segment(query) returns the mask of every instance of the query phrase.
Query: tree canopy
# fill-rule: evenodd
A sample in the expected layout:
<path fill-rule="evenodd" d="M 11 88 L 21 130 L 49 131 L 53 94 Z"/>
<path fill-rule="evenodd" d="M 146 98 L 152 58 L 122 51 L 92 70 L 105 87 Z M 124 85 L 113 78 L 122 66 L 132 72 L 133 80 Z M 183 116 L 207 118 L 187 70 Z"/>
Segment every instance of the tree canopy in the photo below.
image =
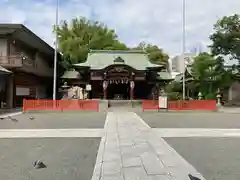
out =
<path fill-rule="evenodd" d="M 224 61 L 222 57 L 215 57 L 211 54 L 206 52 L 203 52 L 194 58 L 193 64 L 191 66 L 191 74 L 193 78 L 193 80 L 191 84 L 191 87 L 194 83 L 194 85 L 191 89 L 197 90 L 197 91 L 202 93 L 206 98 L 215 98 L 217 89 L 223 89 L 228 88 L 232 81 L 232 75 L 231 71 L 227 70 L 225 70 L 224 65 Z"/>
<path fill-rule="evenodd" d="M 147 52 L 152 63 L 163 65 L 167 68 L 169 67 L 169 65 L 168 61 L 169 57 L 168 54 L 167 54 L 162 50 L 164 49 L 160 49 L 158 46 L 145 43 L 146 42 L 142 42 L 136 47 L 132 49 L 139 49 L 143 50 Z"/>
<path fill-rule="evenodd" d="M 218 20 L 214 27 L 215 32 L 209 37 L 212 41 L 212 45 L 210 46 L 212 51 L 213 55 L 230 55 L 233 59 L 237 59 L 240 63 L 240 17 L 239 13 L 231 16 L 224 16 L 222 19 Z"/>
<path fill-rule="evenodd" d="M 205 52 L 200 54 L 194 58 L 194 61 L 191 67 L 193 78 L 200 81 L 206 81 L 211 80 L 212 76 L 213 77 L 215 65 L 216 65 L 216 62 L 214 58 L 211 54 Z"/>
<path fill-rule="evenodd" d="M 191 69 L 191 80 L 186 82 L 186 86 L 191 92 L 192 97 L 197 98 L 197 93 L 201 92 L 205 99 L 215 99 L 217 90 L 219 89 L 224 91 L 228 89 L 239 74 L 240 56 L 240 15 L 235 14 L 231 16 L 224 16 L 222 19 L 218 20 L 214 26 L 214 33 L 209 37 L 212 42 L 210 46 L 211 50 L 211 53 L 204 52 L 197 55 L 194 59 L 193 63 L 186 69 Z M 238 59 L 239 64 L 227 70 L 224 65 L 224 56 L 231 56 L 231 59 Z M 169 89 L 175 89 L 171 86 L 167 86 L 171 88 Z M 181 90 L 174 88 L 181 93 Z M 236 68 L 239 70 L 235 72 Z"/>
<path fill-rule="evenodd" d="M 59 51 L 63 53 L 63 59 L 61 65 L 66 69 L 72 68 L 72 64 L 84 62 L 87 58 L 87 55 L 90 49 L 95 50 L 116 50 L 139 49 L 144 49 L 148 54 L 151 61 L 156 64 L 161 64 L 166 66 L 164 67 L 168 67 L 168 60 L 169 56 L 161 49 L 157 46 L 144 43 L 140 43 L 137 47 L 133 48 L 129 48 L 123 43 L 118 40 L 118 37 L 114 30 L 110 29 L 105 25 L 96 21 L 90 21 L 83 17 L 75 18 L 70 21 L 63 21 L 60 26 L 53 28 L 58 34 L 59 47 Z"/>
<path fill-rule="evenodd" d="M 63 21 L 60 26 L 54 28 L 57 33 L 58 33 L 59 49 L 63 54 L 63 59 L 62 64 L 65 69 L 71 68 L 72 64 L 84 62 L 86 60 L 89 49 L 108 50 L 113 50 L 117 49 L 119 50 L 123 50 L 127 49 L 126 45 L 118 40 L 115 31 L 109 28 L 103 24 L 96 21 L 90 21 L 83 17 L 79 18 L 71 19 L 71 22 Z"/>

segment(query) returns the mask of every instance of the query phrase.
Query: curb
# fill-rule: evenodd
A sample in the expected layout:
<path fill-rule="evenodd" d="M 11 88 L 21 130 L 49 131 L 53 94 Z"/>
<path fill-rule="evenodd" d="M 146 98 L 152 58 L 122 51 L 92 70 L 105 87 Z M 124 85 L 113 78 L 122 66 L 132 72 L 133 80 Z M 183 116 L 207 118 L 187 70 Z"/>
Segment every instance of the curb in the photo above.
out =
<path fill-rule="evenodd" d="M 16 112 L 14 113 L 8 113 L 0 115 L 0 118 L 6 118 L 10 116 L 10 117 L 22 114 L 24 112 Z"/>

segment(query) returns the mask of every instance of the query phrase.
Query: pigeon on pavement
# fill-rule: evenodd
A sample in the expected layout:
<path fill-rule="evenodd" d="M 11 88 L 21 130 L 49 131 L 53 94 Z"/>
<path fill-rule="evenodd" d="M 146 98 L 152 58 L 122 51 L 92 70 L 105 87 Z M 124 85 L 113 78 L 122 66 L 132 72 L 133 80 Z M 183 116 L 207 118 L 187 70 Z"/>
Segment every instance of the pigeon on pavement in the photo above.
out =
<path fill-rule="evenodd" d="M 9 119 L 14 122 L 18 122 L 18 120 L 14 118 L 13 118 L 10 116 L 8 116 L 8 120 Z"/>
<path fill-rule="evenodd" d="M 39 169 L 46 168 L 46 166 L 42 161 L 38 160 L 36 160 L 33 164 L 33 165 L 35 169 Z"/>
<path fill-rule="evenodd" d="M 36 118 L 32 116 L 28 118 L 31 120 L 34 120 Z"/>
<path fill-rule="evenodd" d="M 190 179 L 191 180 L 201 180 L 201 179 L 190 174 L 188 175 Z"/>

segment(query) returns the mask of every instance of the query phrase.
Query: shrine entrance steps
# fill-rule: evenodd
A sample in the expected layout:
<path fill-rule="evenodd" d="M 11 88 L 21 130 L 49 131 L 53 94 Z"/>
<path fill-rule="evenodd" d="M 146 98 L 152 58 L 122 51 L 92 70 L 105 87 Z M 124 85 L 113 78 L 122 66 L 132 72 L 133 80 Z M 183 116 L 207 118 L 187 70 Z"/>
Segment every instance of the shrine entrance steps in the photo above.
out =
<path fill-rule="evenodd" d="M 141 107 L 140 100 L 131 100 L 133 101 L 129 100 L 108 100 L 108 111 L 123 111 L 132 112 L 141 111 Z"/>

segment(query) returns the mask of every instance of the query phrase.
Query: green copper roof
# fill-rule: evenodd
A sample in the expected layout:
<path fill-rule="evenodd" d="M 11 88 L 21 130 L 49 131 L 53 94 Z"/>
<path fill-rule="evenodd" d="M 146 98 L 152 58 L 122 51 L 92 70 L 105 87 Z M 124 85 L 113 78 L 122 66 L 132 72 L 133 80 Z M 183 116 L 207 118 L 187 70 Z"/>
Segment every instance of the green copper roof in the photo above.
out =
<path fill-rule="evenodd" d="M 170 73 L 168 72 L 163 72 L 165 71 L 161 72 L 158 72 L 157 75 L 158 75 L 157 79 L 162 80 L 172 80 L 173 79 Z"/>
<path fill-rule="evenodd" d="M 138 70 L 146 70 L 146 68 L 157 67 L 163 67 L 162 65 L 158 65 L 152 64 L 149 60 L 148 56 L 145 52 L 141 51 L 129 51 L 109 50 L 111 51 L 103 50 L 93 50 L 95 51 L 91 51 L 88 55 L 87 61 L 84 63 L 75 64 L 74 66 L 85 67 L 89 67 L 92 69 L 102 69 L 114 64 L 124 64 L 129 66 Z"/>
<path fill-rule="evenodd" d="M 63 79 L 80 79 L 81 77 L 80 73 L 74 70 L 70 71 L 65 71 L 63 76 L 60 77 Z"/>
<path fill-rule="evenodd" d="M 189 66 L 185 68 L 187 69 L 185 71 L 186 75 L 188 75 L 192 76 L 192 70 L 190 66 Z"/>
<path fill-rule="evenodd" d="M 180 82 L 182 78 L 182 73 L 180 73 L 176 75 L 174 79 L 175 81 Z"/>
<path fill-rule="evenodd" d="M 192 71 L 191 67 L 187 66 L 189 67 L 186 67 L 185 72 L 185 81 L 187 82 L 188 81 L 192 81 L 193 79 L 192 75 Z M 181 73 L 177 75 L 176 74 L 175 81 L 182 82 L 183 80 L 183 73 Z"/>

